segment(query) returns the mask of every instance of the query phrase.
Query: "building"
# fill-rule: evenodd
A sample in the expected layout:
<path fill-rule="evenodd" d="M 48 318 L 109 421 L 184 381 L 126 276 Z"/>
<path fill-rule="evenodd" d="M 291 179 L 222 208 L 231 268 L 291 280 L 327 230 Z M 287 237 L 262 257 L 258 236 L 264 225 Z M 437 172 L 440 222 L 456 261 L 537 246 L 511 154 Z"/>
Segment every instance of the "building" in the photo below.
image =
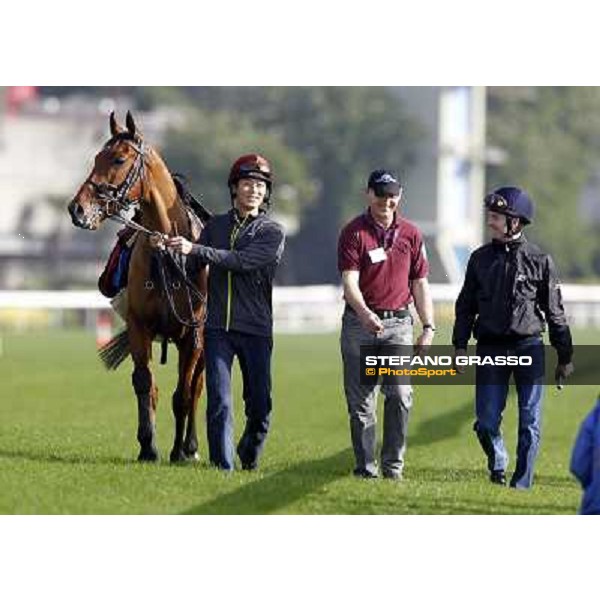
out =
<path fill-rule="evenodd" d="M 98 275 L 98 264 L 106 255 L 117 226 L 109 224 L 94 234 L 74 230 L 66 214 L 67 203 L 90 171 L 94 156 L 108 136 L 107 114 L 114 109 L 122 118 L 130 103 L 127 99 L 96 99 L 71 96 L 66 99 L 38 98 L 34 86 L 0 89 L 0 190 L 3 212 L 0 221 L 0 288 L 19 288 L 51 287 L 69 287 L 75 282 L 90 284 Z M 481 203 L 484 191 L 485 147 L 485 87 L 396 87 L 396 91 L 406 112 L 421 124 L 426 133 L 417 151 L 417 162 L 402 173 L 406 183 L 406 215 L 424 231 L 431 268 L 431 281 L 441 283 L 455 283 L 461 281 L 469 254 L 482 240 L 482 218 Z M 146 137 L 154 143 L 160 142 L 167 125 L 182 117 L 175 110 L 139 115 Z"/>
<path fill-rule="evenodd" d="M 125 99 L 121 105 L 111 99 L 92 100 L 75 97 L 62 102 L 55 98 L 40 99 L 27 85 L 27 92 L 14 92 L 15 88 L 0 88 L 0 192 L 2 211 L 0 222 L 0 288 L 9 289 L 23 288 L 70 287 L 75 283 L 95 282 L 102 259 L 106 257 L 118 226 L 109 223 L 96 233 L 75 230 L 67 213 L 67 205 L 91 170 L 95 155 L 110 136 L 107 115 L 114 109 L 123 119 L 128 103 Z M 159 139 L 166 125 L 163 115 L 141 115 L 145 133 L 153 140 Z"/>
<path fill-rule="evenodd" d="M 456 283 L 462 280 L 470 252 L 482 243 L 483 235 L 483 221 L 482 202 L 485 184 L 486 118 L 485 87 L 397 87 L 397 92 L 408 114 L 419 122 L 428 131 L 418 150 L 418 157 L 414 167 L 410 168 L 403 174 L 406 182 L 406 215 L 420 227 L 426 238 L 427 250 L 431 265 L 431 280 L 438 283 Z"/>

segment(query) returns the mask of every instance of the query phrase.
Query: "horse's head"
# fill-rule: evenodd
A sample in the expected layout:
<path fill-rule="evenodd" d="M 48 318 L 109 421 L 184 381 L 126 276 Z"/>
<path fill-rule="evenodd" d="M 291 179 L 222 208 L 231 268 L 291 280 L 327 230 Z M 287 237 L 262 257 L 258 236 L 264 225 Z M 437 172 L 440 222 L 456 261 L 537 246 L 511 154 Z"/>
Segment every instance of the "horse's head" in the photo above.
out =
<path fill-rule="evenodd" d="M 114 113 L 109 116 L 111 138 L 96 156 L 92 171 L 78 191 L 74 199 L 69 203 L 68 210 L 74 225 L 84 229 L 96 230 L 105 219 L 137 204 L 142 200 L 144 195 L 145 161 L 146 149 L 141 136 L 137 130 L 133 117 L 128 111 L 126 119 L 126 130 L 117 124 Z"/>

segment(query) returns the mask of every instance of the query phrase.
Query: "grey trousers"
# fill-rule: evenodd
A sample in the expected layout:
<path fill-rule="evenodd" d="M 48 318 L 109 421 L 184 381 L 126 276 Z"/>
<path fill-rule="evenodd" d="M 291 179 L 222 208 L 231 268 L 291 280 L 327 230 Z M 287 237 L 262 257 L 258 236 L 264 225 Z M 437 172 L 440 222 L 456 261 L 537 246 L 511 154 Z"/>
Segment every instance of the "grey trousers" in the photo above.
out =
<path fill-rule="evenodd" d="M 389 477 L 397 477 L 402 475 L 409 417 L 413 396 L 412 385 L 361 385 L 360 347 L 366 345 L 399 345 L 410 346 L 413 342 L 412 317 L 408 317 L 383 320 L 384 332 L 378 335 L 370 333 L 364 329 L 355 313 L 347 309 L 343 316 L 341 336 L 341 348 L 344 370 L 344 385 L 350 421 L 350 429 L 357 470 L 366 471 L 375 476 L 378 472 L 376 453 L 377 442 L 376 425 L 377 398 L 380 387 L 385 399 L 383 421 L 383 438 L 381 452 L 382 475 Z"/>

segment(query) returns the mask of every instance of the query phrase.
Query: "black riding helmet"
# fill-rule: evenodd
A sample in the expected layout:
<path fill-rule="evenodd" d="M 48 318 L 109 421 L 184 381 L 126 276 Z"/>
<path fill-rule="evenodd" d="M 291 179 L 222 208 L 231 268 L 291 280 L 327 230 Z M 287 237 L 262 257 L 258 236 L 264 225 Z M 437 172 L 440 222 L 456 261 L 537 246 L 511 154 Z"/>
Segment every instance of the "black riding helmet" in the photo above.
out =
<path fill-rule="evenodd" d="M 497 213 L 506 215 L 507 217 L 518 218 L 526 225 L 531 224 L 534 217 L 534 205 L 528 194 L 524 191 L 517 187 L 501 187 L 485 197 L 484 202 L 486 209 Z"/>

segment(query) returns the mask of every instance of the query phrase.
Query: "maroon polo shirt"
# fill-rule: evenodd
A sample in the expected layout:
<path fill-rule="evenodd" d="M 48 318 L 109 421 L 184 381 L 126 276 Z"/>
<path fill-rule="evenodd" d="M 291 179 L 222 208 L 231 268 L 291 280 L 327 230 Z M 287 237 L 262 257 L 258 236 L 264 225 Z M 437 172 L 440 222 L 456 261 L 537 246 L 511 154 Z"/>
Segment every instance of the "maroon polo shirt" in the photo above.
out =
<path fill-rule="evenodd" d="M 359 271 L 359 286 L 367 306 L 375 310 L 398 310 L 408 305 L 412 300 L 410 281 L 427 277 L 429 269 L 421 233 L 414 224 L 396 214 L 393 224 L 387 230 L 375 222 L 368 211 L 353 220 L 342 229 L 338 245 L 338 266 L 340 273 L 350 270 Z M 387 259 L 380 262 L 374 262 L 369 252 L 383 247 Z"/>

